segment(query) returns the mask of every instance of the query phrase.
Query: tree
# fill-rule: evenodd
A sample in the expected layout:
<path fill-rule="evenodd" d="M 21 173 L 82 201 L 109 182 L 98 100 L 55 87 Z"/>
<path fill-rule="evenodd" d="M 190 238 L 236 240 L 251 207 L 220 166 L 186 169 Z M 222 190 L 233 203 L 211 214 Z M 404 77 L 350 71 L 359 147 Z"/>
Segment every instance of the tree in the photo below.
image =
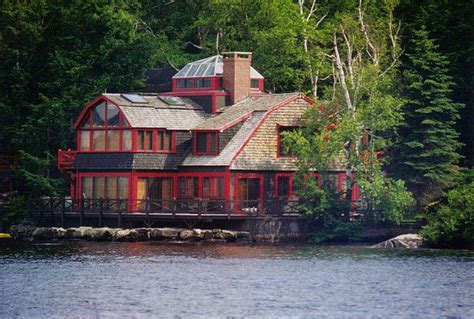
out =
<path fill-rule="evenodd" d="M 400 141 L 396 148 L 396 174 L 406 180 L 409 187 L 416 195 L 419 208 L 440 196 L 445 188 L 453 185 L 459 171 L 457 164 L 461 157 L 457 151 L 461 146 L 458 133 L 455 129 L 456 122 L 459 118 L 459 112 L 461 105 L 452 101 L 450 97 L 453 85 L 452 77 L 448 73 L 449 61 L 437 51 L 438 47 L 430 38 L 426 29 L 413 30 L 413 35 L 404 60 L 402 78 L 402 93 L 406 100 L 405 109 L 405 122 L 400 132 Z"/>
<path fill-rule="evenodd" d="M 343 194 L 336 198 L 336 203 L 342 197 L 346 199 L 344 211 L 348 218 L 351 207 L 352 190 L 354 184 L 358 184 L 364 197 L 368 198 L 372 212 L 384 211 L 383 218 L 399 223 L 411 201 L 411 196 L 405 189 L 403 181 L 392 180 L 382 172 L 383 161 L 379 154 L 390 145 L 393 133 L 402 120 L 402 100 L 395 95 L 397 65 L 401 53 L 398 36 L 399 25 L 393 21 L 393 12 L 396 2 L 387 0 L 382 7 L 379 3 L 359 1 L 358 6 L 336 14 L 330 25 L 334 29 L 326 40 L 331 53 L 325 56 L 333 63 L 333 92 L 325 92 L 331 100 L 318 108 L 314 108 L 308 114 L 305 128 L 299 132 L 287 135 L 287 145 L 298 157 L 299 175 L 304 176 L 315 170 L 324 176 L 328 174 L 331 168 L 343 164 L 345 172 L 345 185 Z M 313 191 L 311 197 L 319 196 L 319 202 L 324 203 L 329 207 L 337 205 L 329 194 L 330 190 L 328 186 L 326 191 L 319 192 Z M 308 208 L 320 215 L 319 209 Z"/>
<path fill-rule="evenodd" d="M 84 105 L 92 98 L 105 91 L 132 91 L 143 86 L 144 71 L 154 65 L 157 58 L 156 41 L 145 29 L 139 18 L 141 8 L 137 1 L 83 1 L 75 0 L 66 2 L 46 1 L 21 2 L 15 1 L 4 1 L 0 9 L 0 70 L 0 111 L 2 115 L 0 119 L 0 152 L 19 154 L 30 161 L 40 163 L 46 162 L 48 168 L 44 170 L 30 169 L 27 164 L 17 176 L 23 182 L 26 175 L 29 180 L 41 181 L 44 185 L 42 178 L 59 177 L 54 165 L 57 149 L 74 146 L 72 124 Z M 44 186 L 43 191 L 49 193 L 58 191 Z M 56 186 L 61 183 L 49 183 Z"/>
<path fill-rule="evenodd" d="M 466 248 L 474 249 L 474 198 L 472 195 L 474 192 L 474 171 L 471 171 L 458 186 L 448 192 L 441 202 L 432 208 L 433 213 L 427 214 L 428 222 L 421 231 L 421 235 L 429 241 L 433 245 L 441 247 Z"/>

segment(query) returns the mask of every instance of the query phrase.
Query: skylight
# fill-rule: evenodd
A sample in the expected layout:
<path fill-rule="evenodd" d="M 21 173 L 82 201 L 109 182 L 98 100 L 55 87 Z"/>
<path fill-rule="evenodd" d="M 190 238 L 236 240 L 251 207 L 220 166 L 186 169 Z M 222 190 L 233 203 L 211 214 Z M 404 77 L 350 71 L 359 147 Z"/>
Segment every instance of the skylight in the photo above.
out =
<path fill-rule="evenodd" d="M 186 64 L 173 78 L 178 78 L 201 77 L 207 77 L 211 76 L 222 75 L 223 71 L 223 60 L 221 54 L 213 56 Z M 260 79 L 264 77 L 261 74 L 252 67 L 251 66 L 250 74 L 252 79 Z"/>
<path fill-rule="evenodd" d="M 143 97 L 136 94 L 121 94 L 124 98 L 133 103 L 147 103 L 147 102 Z"/>
<path fill-rule="evenodd" d="M 164 102 L 169 105 L 176 106 L 184 106 L 185 104 L 183 100 L 179 97 L 169 96 L 159 96 L 158 98 Z"/>

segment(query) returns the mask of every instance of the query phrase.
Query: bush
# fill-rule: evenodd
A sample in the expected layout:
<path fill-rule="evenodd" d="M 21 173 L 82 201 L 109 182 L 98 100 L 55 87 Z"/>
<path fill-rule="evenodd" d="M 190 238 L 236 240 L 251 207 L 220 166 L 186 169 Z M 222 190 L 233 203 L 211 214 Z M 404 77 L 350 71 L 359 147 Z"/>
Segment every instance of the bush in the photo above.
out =
<path fill-rule="evenodd" d="M 435 209 L 435 213 L 427 216 L 428 223 L 423 228 L 420 234 L 425 238 L 433 245 L 439 247 L 462 248 L 474 248 L 474 182 L 472 182 L 462 184 L 456 188 L 448 192 L 444 201 Z"/>
<path fill-rule="evenodd" d="M 19 221 L 25 216 L 26 212 L 26 201 L 24 197 L 20 195 L 15 195 L 8 198 L 0 208 L 1 213 L 0 217 L 3 223 L 8 224 Z"/>

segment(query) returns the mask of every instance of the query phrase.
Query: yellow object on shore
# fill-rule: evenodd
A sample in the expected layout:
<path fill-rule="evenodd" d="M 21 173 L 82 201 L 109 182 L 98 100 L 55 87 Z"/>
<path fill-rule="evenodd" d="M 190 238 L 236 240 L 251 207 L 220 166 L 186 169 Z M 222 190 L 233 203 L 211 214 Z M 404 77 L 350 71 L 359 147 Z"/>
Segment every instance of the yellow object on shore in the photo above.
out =
<path fill-rule="evenodd" d="M 12 238 L 10 234 L 6 233 L 0 233 L 0 239 L 8 239 Z"/>

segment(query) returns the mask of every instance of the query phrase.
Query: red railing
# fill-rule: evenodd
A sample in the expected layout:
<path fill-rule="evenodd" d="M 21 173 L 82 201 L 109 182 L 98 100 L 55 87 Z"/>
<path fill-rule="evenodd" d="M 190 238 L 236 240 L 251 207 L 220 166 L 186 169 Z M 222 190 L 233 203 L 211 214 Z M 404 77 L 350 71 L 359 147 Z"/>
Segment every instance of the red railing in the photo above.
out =
<path fill-rule="evenodd" d="M 63 172 L 64 171 L 70 169 L 72 169 L 72 165 L 76 154 L 76 151 L 69 150 L 65 151 L 60 149 L 58 151 L 58 169 Z"/>

